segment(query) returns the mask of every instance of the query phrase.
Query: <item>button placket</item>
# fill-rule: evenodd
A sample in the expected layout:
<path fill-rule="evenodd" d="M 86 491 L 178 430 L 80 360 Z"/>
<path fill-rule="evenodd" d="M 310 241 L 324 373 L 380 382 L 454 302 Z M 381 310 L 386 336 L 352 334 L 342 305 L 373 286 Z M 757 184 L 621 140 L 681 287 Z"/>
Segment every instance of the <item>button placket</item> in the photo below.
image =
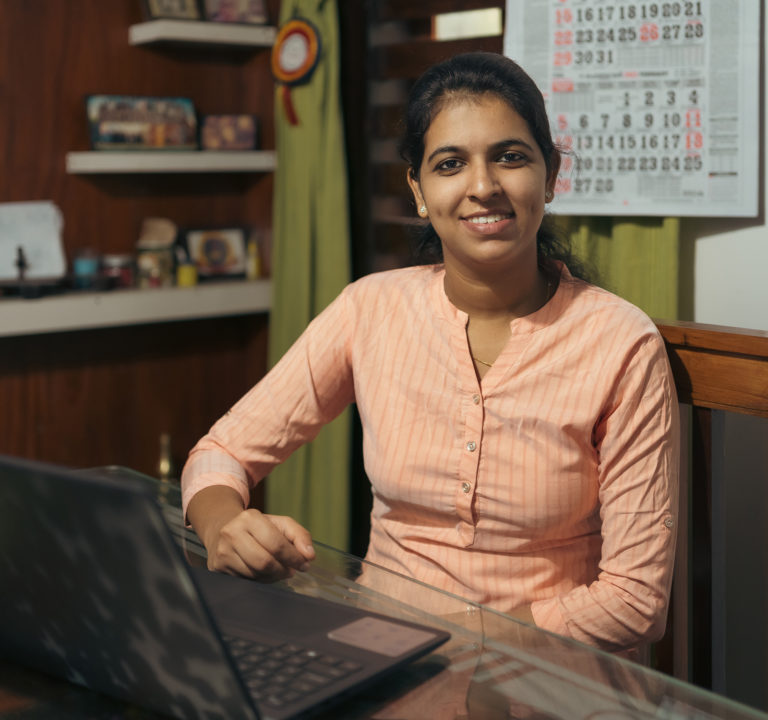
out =
<path fill-rule="evenodd" d="M 477 387 L 467 388 L 462 410 L 464 436 L 462 446 L 462 452 L 457 481 L 456 496 L 456 510 L 460 520 L 459 527 L 459 541 L 466 546 L 471 545 L 474 540 L 475 528 L 472 507 L 474 500 L 474 495 L 477 485 L 477 476 L 480 458 L 484 415 L 483 398 Z"/>

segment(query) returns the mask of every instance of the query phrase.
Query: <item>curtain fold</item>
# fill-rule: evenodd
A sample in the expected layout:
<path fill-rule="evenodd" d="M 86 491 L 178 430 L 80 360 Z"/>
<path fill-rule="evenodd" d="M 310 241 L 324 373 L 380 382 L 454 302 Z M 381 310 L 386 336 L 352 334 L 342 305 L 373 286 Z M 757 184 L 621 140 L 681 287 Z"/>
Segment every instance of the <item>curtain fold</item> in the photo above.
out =
<path fill-rule="evenodd" d="M 272 367 L 312 320 L 350 280 L 351 272 L 346 162 L 339 85 L 339 44 L 336 0 L 295 0 L 281 4 L 280 25 L 297 16 L 312 23 L 320 33 L 320 59 L 308 83 L 290 88 L 290 97 L 299 124 L 289 123 L 280 86 L 275 91 L 276 146 L 278 159 L 273 200 L 272 299 L 268 360 Z M 349 542 L 350 416 L 347 412 L 324 428 L 313 442 L 299 450 L 271 473 L 266 485 L 266 510 L 271 513 L 290 515 L 311 531 L 313 538 L 345 550 Z"/>
<path fill-rule="evenodd" d="M 677 320 L 680 312 L 680 218 L 663 218 L 559 217 L 558 221 L 570 238 L 574 253 L 597 271 L 599 284 L 638 306 L 651 317 L 658 320 Z"/>

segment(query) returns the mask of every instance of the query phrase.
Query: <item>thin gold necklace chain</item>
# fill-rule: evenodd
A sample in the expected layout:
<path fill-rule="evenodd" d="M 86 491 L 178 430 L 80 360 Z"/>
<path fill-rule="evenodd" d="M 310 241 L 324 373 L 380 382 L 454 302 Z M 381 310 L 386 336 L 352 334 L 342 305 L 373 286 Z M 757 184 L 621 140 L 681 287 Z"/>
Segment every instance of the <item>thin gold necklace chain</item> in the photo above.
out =
<path fill-rule="evenodd" d="M 489 363 L 478 358 L 473 355 L 473 360 L 474 360 L 479 363 L 488 367 L 492 367 L 494 365 L 491 363 Z"/>
<path fill-rule="evenodd" d="M 473 355 L 472 356 L 473 360 L 489 368 L 493 367 L 493 363 L 487 362 Z M 544 304 L 546 304 L 551 298 L 552 283 L 548 279 L 547 284 L 547 290 L 546 299 Z"/>

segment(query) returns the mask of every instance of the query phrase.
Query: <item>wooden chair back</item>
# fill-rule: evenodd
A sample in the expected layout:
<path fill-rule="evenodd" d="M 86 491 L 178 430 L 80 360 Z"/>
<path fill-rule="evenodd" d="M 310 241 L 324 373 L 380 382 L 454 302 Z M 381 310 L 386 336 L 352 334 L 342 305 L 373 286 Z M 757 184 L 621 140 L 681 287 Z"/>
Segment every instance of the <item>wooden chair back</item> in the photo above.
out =
<path fill-rule="evenodd" d="M 712 412 L 725 411 L 768 418 L 768 332 L 684 322 L 658 321 L 657 325 L 665 341 L 680 402 L 691 407 L 688 419 L 689 446 L 683 464 L 681 483 L 681 507 L 689 506 L 689 514 L 682 513 L 671 613 L 667 635 L 659 647 L 658 665 L 660 669 L 704 687 L 712 687 L 713 587 L 713 491 L 713 456 L 724 449 L 713 445 Z M 685 528 L 688 517 L 691 525 Z"/>

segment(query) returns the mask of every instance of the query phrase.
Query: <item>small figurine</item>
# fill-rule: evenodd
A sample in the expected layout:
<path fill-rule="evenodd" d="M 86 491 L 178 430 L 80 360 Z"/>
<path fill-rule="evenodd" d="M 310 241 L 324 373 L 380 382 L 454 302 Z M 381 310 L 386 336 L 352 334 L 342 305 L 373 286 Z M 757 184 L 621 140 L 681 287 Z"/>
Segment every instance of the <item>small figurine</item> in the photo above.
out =
<path fill-rule="evenodd" d="M 29 266 L 24 250 L 22 246 L 18 246 L 17 251 L 17 257 L 15 263 L 14 263 L 18 271 L 18 279 L 20 284 L 24 284 L 26 271 Z"/>

